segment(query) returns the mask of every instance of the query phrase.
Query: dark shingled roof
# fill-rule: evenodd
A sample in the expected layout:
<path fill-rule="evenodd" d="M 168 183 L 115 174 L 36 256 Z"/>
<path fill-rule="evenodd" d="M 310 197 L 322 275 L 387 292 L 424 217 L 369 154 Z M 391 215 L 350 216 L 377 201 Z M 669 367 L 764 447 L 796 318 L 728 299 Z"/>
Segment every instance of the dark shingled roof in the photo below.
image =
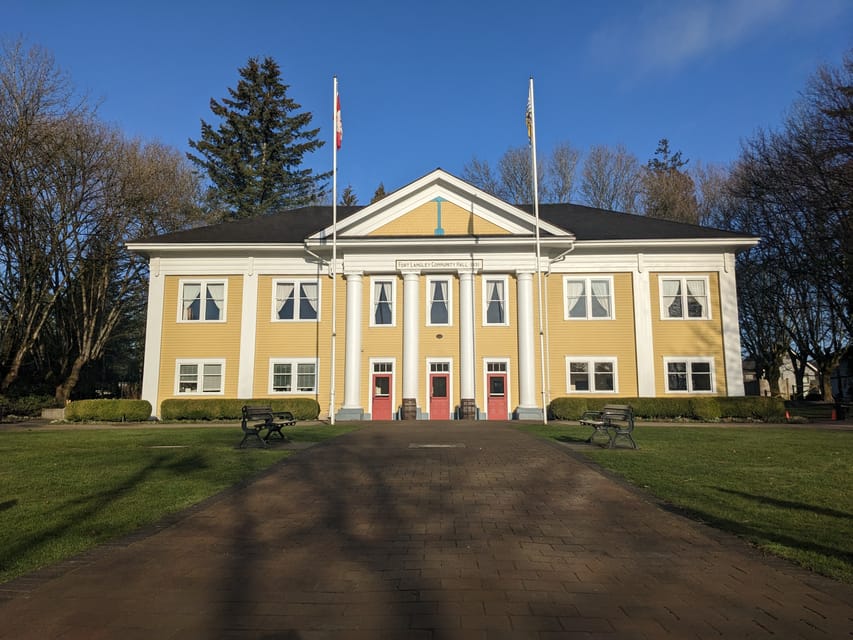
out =
<path fill-rule="evenodd" d="M 542 204 L 540 208 L 540 219 L 574 234 L 577 241 L 721 239 L 744 239 L 751 236 L 738 233 L 605 210 L 574 204 Z M 262 216 L 170 233 L 133 242 L 149 244 L 212 244 L 301 243 L 308 237 L 332 224 L 332 206 L 310 206 Z M 363 206 L 338 206 L 338 222 L 362 210 Z M 517 207 L 532 215 L 532 204 Z"/>

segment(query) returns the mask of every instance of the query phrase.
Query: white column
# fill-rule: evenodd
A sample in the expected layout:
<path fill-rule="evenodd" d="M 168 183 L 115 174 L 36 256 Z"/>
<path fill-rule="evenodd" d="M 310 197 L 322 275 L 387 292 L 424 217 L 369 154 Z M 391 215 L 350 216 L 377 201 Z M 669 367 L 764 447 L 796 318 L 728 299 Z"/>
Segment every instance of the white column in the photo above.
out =
<path fill-rule="evenodd" d="M 460 289 L 459 319 L 460 325 L 460 392 L 462 400 L 475 399 L 475 385 L 474 330 L 474 305 L 473 272 L 459 271 Z"/>
<path fill-rule="evenodd" d="M 254 379 L 255 355 L 258 294 L 258 278 L 253 269 L 250 258 L 249 270 L 243 277 L 243 294 L 242 299 L 240 349 L 238 375 L 238 398 L 245 399 L 253 399 L 254 391 Z"/>
<path fill-rule="evenodd" d="M 418 387 L 418 368 L 419 352 L 418 348 L 419 330 L 419 309 L 421 302 L 419 295 L 419 272 L 413 271 L 403 273 L 404 289 L 403 351 L 403 403 L 404 414 L 411 401 L 415 402 L 414 407 L 417 407 Z M 415 416 L 406 415 L 403 417 L 414 418 L 417 413 L 415 408 Z"/>
<path fill-rule="evenodd" d="M 525 409 L 536 408 L 536 380 L 533 302 L 533 272 L 517 272 L 518 349 L 519 367 L 519 409 Z"/>
<path fill-rule="evenodd" d="M 726 396 L 741 396 L 745 394 L 741 356 L 741 344 L 740 339 L 734 254 L 724 254 L 725 269 L 719 273 L 723 340 L 726 377 Z"/>
<path fill-rule="evenodd" d="M 141 398 L 148 401 L 152 408 L 152 416 L 156 418 L 159 414 L 159 384 L 164 295 L 164 279 L 159 270 L 159 258 L 155 257 L 150 260 L 149 267 L 149 280 L 143 373 Z"/>
<path fill-rule="evenodd" d="M 638 384 L 638 396 L 643 397 L 654 397 L 656 393 L 655 376 L 654 345 L 652 327 L 652 310 L 660 307 L 652 305 L 648 270 L 644 268 L 642 253 L 638 257 L 638 267 L 632 274 L 633 284 L 635 336 Z"/>
<path fill-rule="evenodd" d="M 361 354 L 362 298 L 362 285 L 363 277 L 361 273 L 346 273 L 346 331 L 344 393 L 344 402 L 338 416 L 344 419 L 354 419 L 356 412 L 361 418 L 362 410 L 360 404 Z"/>

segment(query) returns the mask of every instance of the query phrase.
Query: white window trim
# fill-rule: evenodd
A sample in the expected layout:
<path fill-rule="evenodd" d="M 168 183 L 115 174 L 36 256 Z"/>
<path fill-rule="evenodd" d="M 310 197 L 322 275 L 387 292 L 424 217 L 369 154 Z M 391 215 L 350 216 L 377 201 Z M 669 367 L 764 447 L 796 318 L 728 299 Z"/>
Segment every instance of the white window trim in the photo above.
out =
<path fill-rule="evenodd" d="M 307 394 L 314 395 L 318 394 L 320 370 L 319 369 L 319 359 L 315 358 L 294 358 L 276 357 L 269 360 L 268 391 L 270 395 L 281 396 L 303 396 Z M 293 382 L 294 390 L 290 391 L 282 391 L 274 390 L 274 366 L 278 364 L 291 364 L 293 369 L 291 374 Z M 309 391 L 295 389 L 298 373 L 297 369 L 299 364 L 304 364 L 306 363 L 315 365 L 315 382 L 314 389 Z"/>
<path fill-rule="evenodd" d="M 216 278 L 212 279 L 208 278 L 181 278 L 178 283 L 177 318 L 178 323 L 198 324 L 199 323 L 223 323 L 227 321 L 228 282 L 228 278 Z M 210 284 L 223 284 L 223 294 L 222 311 L 218 320 L 210 320 L 206 319 L 190 320 L 183 318 L 183 289 L 186 284 L 199 284 L 202 288 L 202 292 L 206 291 L 206 286 Z M 200 308 L 204 310 L 203 299 L 202 297 Z"/>
<path fill-rule="evenodd" d="M 574 321 L 607 321 L 616 319 L 615 308 L 615 297 L 613 275 L 565 275 L 563 279 L 563 295 L 564 319 Z M 593 317 L 591 314 L 592 284 L 592 280 L 609 280 L 609 288 L 610 315 L 606 317 Z M 578 317 L 572 317 L 569 315 L 568 294 L 568 283 L 571 281 L 584 281 L 586 301 L 586 316 L 582 318 Z"/>
<path fill-rule="evenodd" d="M 663 362 L 664 387 L 665 393 L 674 394 L 691 394 L 716 395 L 716 374 L 714 357 L 686 357 L 664 357 Z M 671 363 L 686 363 L 688 366 L 686 374 L 687 378 L 687 390 L 671 390 L 669 387 L 669 380 L 668 365 Z M 692 363 L 709 363 L 711 388 L 709 391 L 692 389 Z"/>
<path fill-rule="evenodd" d="M 426 280 L 426 291 L 425 326 L 453 326 L 453 306 L 452 302 L 453 296 L 453 280 L 448 276 L 428 276 Z M 431 296 L 432 282 L 444 282 L 447 286 L 447 295 L 448 323 L 432 323 L 430 319 L 432 301 Z"/>
<path fill-rule="evenodd" d="M 225 391 L 226 375 L 226 359 L 196 359 L 186 358 L 176 360 L 175 371 L 174 392 L 176 396 L 219 396 L 224 395 Z M 219 391 L 215 392 L 203 392 L 203 386 L 204 364 L 217 364 L 221 365 L 221 386 Z M 197 379 L 198 391 L 192 392 L 180 391 L 180 369 L 182 365 L 196 365 L 198 368 Z"/>
<path fill-rule="evenodd" d="M 711 308 L 711 303 L 710 278 L 706 275 L 688 275 L 684 276 L 674 275 L 659 275 L 658 280 L 658 287 L 660 311 L 660 316 L 661 320 L 670 321 L 704 321 L 712 319 Z M 704 280 L 705 284 L 706 302 L 706 314 L 702 317 L 689 317 L 687 314 L 687 280 Z M 666 280 L 680 280 L 681 284 L 682 298 L 682 317 L 669 317 L 664 302 L 664 291 L 663 282 Z"/>
<path fill-rule="evenodd" d="M 371 277 L 370 286 L 370 297 L 369 322 L 369 326 L 381 328 L 396 327 L 396 321 L 397 303 L 396 299 L 397 293 L 397 276 L 377 276 Z M 378 324 L 375 322 L 376 300 L 376 283 L 381 282 L 391 282 L 391 324 Z"/>
<path fill-rule="evenodd" d="M 618 363 L 617 358 L 613 356 L 565 356 L 566 388 L 568 394 L 605 394 L 609 395 L 618 394 L 619 390 Z M 613 364 L 613 372 L 614 390 L 606 390 L 590 389 L 586 391 L 580 390 L 575 390 L 571 388 L 571 380 L 570 363 L 585 362 L 588 366 L 588 375 L 591 383 L 594 384 L 595 377 L 595 373 L 594 369 L 595 363 L 607 362 Z"/>
<path fill-rule="evenodd" d="M 482 277 L 482 319 L 481 317 L 482 326 L 487 327 L 510 326 L 510 302 L 509 279 L 508 275 L 492 275 L 484 274 Z M 502 323 L 493 323 L 487 322 L 487 313 L 489 301 L 488 283 L 495 281 L 502 281 L 504 285 L 504 315 L 505 321 Z"/>
<path fill-rule="evenodd" d="M 271 299 L 271 314 L 272 322 L 292 323 L 299 322 L 319 322 L 321 318 L 321 311 L 322 289 L 321 280 L 316 278 L 297 278 L 279 277 L 272 280 Z M 276 292 L 277 286 L 281 283 L 293 283 L 296 292 L 301 284 L 308 283 L 317 284 L 317 319 L 305 319 L 301 318 L 285 319 L 278 317 Z M 295 299 L 297 303 L 294 308 L 298 310 L 298 294 Z"/>

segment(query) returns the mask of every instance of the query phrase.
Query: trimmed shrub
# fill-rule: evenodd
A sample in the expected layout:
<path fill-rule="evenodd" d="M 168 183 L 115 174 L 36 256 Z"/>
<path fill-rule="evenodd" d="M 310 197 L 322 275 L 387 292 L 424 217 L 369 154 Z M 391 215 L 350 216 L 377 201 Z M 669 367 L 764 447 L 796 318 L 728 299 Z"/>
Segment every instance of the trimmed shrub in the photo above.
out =
<path fill-rule="evenodd" d="M 758 420 L 768 422 L 774 422 L 784 420 L 785 410 L 784 402 L 778 398 L 756 397 L 729 397 L 703 396 L 701 397 L 633 398 L 618 397 L 608 398 L 595 398 L 563 397 L 554 399 L 549 406 L 552 415 L 559 420 L 578 420 L 585 410 L 599 410 L 606 404 L 626 404 L 632 406 L 636 417 L 648 420 L 662 420 L 695 419 L 707 421 L 718 421 L 722 419 L 747 420 Z"/>
<path fill-rule="evenodd" d="M 205 398 L 174 398 L 165 400 L 161 403 L 160 416 L 161 421 L 181 421 L 240 420 L 242 416 L 242 409 L 243 405 L 260 406 L 270 406 L 273 411 L 290 411 L 297 420 L 316 420 L 320 412 L 320 407 L 317 401 L 311 398 L 296 398 L 231 399 Z"/>
<path fill-rule="evenodd" d="M 16 397 L 0 396 L 0 416 L 8 415 L 23 416 L 38 416 L 43 408 L 57 407 L 56 402 L 54 397 L 46 395 L 26 395 Z"/>
<path fill-rule="evenodd" d="M 691 415 L 696 419 L 708 422 L 716 422 L 720 420 L 721 416 L 721 407 L 716 397 L 691 398 Z"/>
<path fill-rule="evenodd" d="M 76 422 L 86 421 L 131 422 L 147 421 L 150 417 L 152 411 L 151 404 L 145 400 L 112 399 L 75 400 L 66 406 L 65 415 L 66 420 Z"/>

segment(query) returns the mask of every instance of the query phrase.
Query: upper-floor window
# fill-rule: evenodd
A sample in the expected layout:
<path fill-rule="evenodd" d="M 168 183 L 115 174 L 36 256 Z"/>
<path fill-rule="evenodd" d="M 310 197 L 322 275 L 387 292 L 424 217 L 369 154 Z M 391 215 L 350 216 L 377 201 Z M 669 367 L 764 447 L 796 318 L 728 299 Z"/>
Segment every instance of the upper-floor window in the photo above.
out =
<path fill-rule="evenodd" d="M 483 299 L 484 308 L 483 313 L 483 324 L 488 325 L 508 325 L 508 300 L 507 295 L 508 283 L 506 277 L 498 278 L 490 278 L 486 277 L 483 281 L 484 292 Z"/>
<path fill-rule="evenodd" d="M 616 358 L 588 358 L 566 357 L 567 367 L 568 392 L 616 392 Z"/>
<path fill-rule="evenodd" d="M 393 279 L 372 279 L 372 313 L 370 321 L 370 326 L 391 326 L 395 325 L 395 288 Z"/>
<path fill-rule="evenodd" d="M 661 299 L 661 314 L 663 319 L 710 319 L 710 311 L 708 301 L 708 277 L 660 277 Z"/>
<path fill-rule="evenodd" d="M 449 278 L 428 278 L 427 283 L 427 325 L 447 325 L 451 324 L 451 290 Z"/>
<path fill-rule="evenodd" d="M 317 320 L 319 313 L 319 283 L 315 280 L 276 280 L 273 284 L 274 289 L 273 316 L 275 320 Z"/>
<path fill-rule="evenodd" d="M 223 393 L 224 370 L 225 366 L 224 360 L 177 360 L 176 393 L 192 395 L 217 394 Z"/>
<path fill-rule="evenodd" d="M 666 370 L 666 392 L 682 392 L 711 393 L 715 392 L 714 369 L 714 363 L 713 358 L 665 358 L 664 362 Z"/>
<path fill-rule="evenodd" d="M 565 319 L 610 319 L 614 318 L 613 309 L 613 285 L 611 277 L 565 277 L 564 282 Z"/>
<path fill-rule="evenodd" d="M 226 285 L 225 281 L 188 280 L 180 282 L 180 291 L 181 301 L 179 321 L 225 321 L 225 305 Z"/>

